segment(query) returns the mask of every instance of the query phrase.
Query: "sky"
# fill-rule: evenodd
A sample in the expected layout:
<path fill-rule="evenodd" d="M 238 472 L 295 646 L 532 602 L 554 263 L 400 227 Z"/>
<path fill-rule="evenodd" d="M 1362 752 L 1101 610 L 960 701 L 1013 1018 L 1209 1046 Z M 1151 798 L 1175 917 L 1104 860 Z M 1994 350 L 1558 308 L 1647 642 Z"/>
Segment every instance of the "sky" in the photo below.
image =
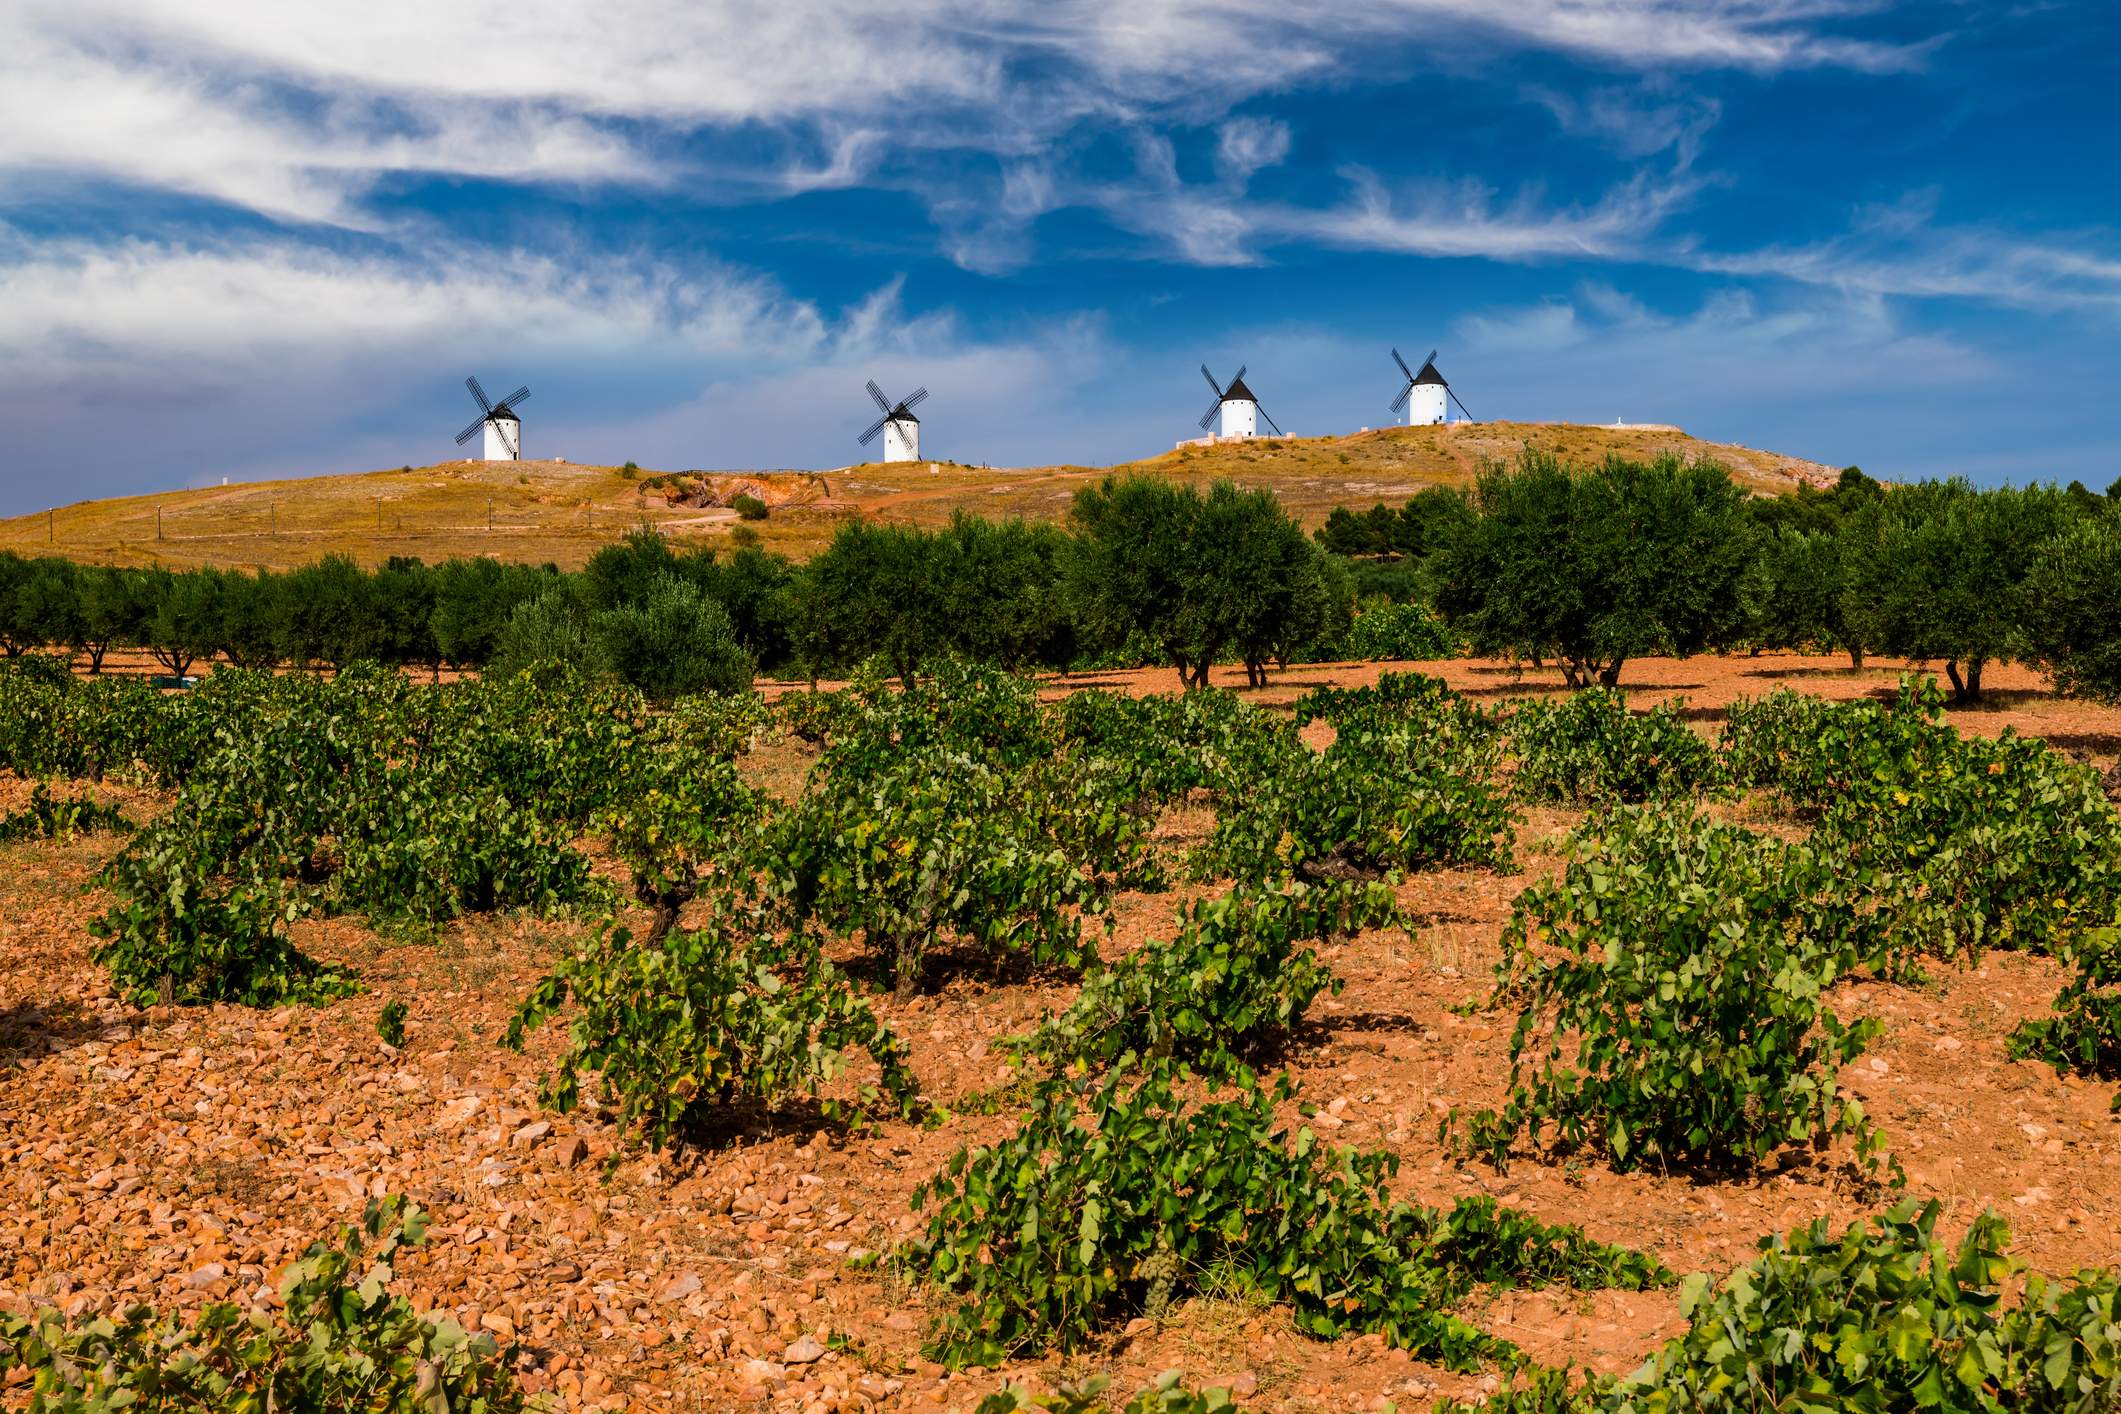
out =
<path fill-rule="evenodd" d="M 1245 378 L 1282 429 L 1309 436 L 1386 423 L 1399 383 L 1388 350 L 1436 361 L 1479 419 L 1652 422 L 1900 479 L 1963 473 L 1981 484 L 2121 477 L 2121 4 L 1860 0 L 1045 0 L 600 0 L 362 0 L 8 0 L 0 9 L 0 514 L 160 488 L 444 461 L 477 410 L 461 380 L 474 373 L 494 395 L 525 383 L 525 454 L 660 468 L 833 468 L 863 459 L 870 377 L 896 397 L 924 385 L 923 453 L 993 466 L 1115 462 L 1156 453 L 1189 434 L 1211 397 L 1198 366 Z"/>

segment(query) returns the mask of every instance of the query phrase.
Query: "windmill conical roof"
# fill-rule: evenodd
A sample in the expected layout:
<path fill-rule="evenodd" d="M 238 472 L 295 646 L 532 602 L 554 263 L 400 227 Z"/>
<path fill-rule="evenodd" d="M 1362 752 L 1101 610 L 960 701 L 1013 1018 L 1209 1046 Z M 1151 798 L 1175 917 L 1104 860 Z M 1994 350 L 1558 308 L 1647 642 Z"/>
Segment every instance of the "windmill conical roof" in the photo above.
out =
<path fill-rule="evenodd" d="M 503 404 L 494 406 L 491 415 L 494 419 L 520 422 L 520 419 L 510 406 Z"/>
<path fill-rule="evenodd" d="M 1437 369 L 1433 361 L 1426 361 L 1412 382 L 1417 385 L 1437 385 L 1448 386 L 1446 381 Z"/>
<path fill-rule="evenodd" d="M 1231 383 L 1222 395 L 1222 402 L 1241 401 L 1257 402 L 1256 397 L 1240 376 Z"/>

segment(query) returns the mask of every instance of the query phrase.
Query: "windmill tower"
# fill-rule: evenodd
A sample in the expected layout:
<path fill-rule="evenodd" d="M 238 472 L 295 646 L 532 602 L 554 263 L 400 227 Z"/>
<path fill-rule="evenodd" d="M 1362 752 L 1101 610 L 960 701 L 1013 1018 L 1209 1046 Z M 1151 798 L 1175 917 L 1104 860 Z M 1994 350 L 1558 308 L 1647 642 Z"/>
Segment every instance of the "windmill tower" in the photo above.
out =
<path fill-rule="evenodd" d="M 857 440 L 866 447 L 881 431 L 884 435 L 883 461 L 887 463 L 913 461 L 920 459 L 919 436 L 919 420 L 909 410 L 929 395 L 924 386 L 907 398 L 894 403 L 887 398 L 875 381 L 869 380 L 865 387 L 883 414 Z"/>
<path fill-rule="evenodd" d="M 1417 373 L 1411 371 L 1394 347 L 1391 356 L 1406 381 L 1391 406 L 1395 414 L 1405 407 L 1407 425 L 1440 425 L 1448 419 L 1448 402 L 1456 402 L 1468 422 L 1473 420 L 1434 364 L 1437 351 L 1433 349 Z"/>
<path fill-rule="evenodd" d="M 459 447 L 484 430 L 482 459 L 488 461 L 512 461 L 521 459 L 521 422 L 513 408 L 531 394 L 528 386 L 521 387 L 497 403 L 489 403 L 476 377 L 466 377 L 466 386 L 482 409 L 482 416 L 454 438 Z"/>
<path fill-rule="evenodd" d="M 1257 436 L 1257 421 L 1264 420 L 1277 437 L 1285 434 L 1260 407 L 1256 396 L 1242 380 L 1246 369 L 1243 365 L 1229 385 L 1225 388 L 1203 364 L 1200 370 L 1217 397 L 1198 421 L 1204 431 L 1220 418 L 1215 436 L 1219 439 L 1249 439 Z"/>

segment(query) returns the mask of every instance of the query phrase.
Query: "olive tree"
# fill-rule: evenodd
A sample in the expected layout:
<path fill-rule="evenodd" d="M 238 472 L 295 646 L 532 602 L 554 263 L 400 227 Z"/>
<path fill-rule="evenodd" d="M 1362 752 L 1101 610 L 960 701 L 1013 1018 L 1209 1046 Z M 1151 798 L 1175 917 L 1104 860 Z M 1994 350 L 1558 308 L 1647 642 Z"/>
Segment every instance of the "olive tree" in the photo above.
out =
<path fill-rule="evenodd" d="M 856 520 L 843 522 L 829 546 L 806 565 L 788 595 L 790 636 L 796 655 L 814 679 L 819 672 L 847 669 L 871 657 L 881 657 L 909 689 L 919 667 L 942 648 L 938 619 L 927 599 L 933 538 L 912 527 Z"/>
<path fill-rule="evenodd" d="M 1844 547 L 1836 526 L 1811 530 L 1785 528 L 1766 535 L 1762 550 L 1757 626 L 1760 641 L 1775 649 L 1832 648 L 1847 652 L 1852 668 L 1863 667 L 1865 644 L 1846 613 Z"/>
<path fill-rule="evenodd" d="M 1291 635 L 1326 636 L 1335 630 L 1333 597 L 1320 552 L 1269 493 L 1218 481 L 1204 498 L 1194 488 L 1147 475 L 1107 480 L 1078 492 L 1070 516 L 1075 533 L 1067 584 L 1078 632 L 1091 644 L 1114 648 L 1138 637 L 1156 645 L 1188 689 L 1207 685 L 1210 667 L 1228 652 L 1243 659 L 1252 684 L 1262 683 L 1267 660 L 1286 657 L 1301 646 Z M 1340 596 L 1340 618 L 1346 619 L 1345 595 Z"/>
<path fill-rule="evenodd" d="M 993 522 L 960 510 L 935 538 L 927 565 L 929 586 L 922 605 L 905 606 L 910 610 L 924 609 L 938 617 L 935 635 L 953 652 L 968 659 L 994 663 L 1012 671 L 1036 664 L 1066 664 L 1072 636 L 1062 580 L 1068 546 L 1065 535 L 1054 526 L 1015 519 Z"/>
<path fill-rule="evenodd" d="M 1865 637 L 1879 650 L 1921 662 L 1942 661 L 1957 702 L 1979 701 L 1986 664 L 2018 657 L 2025 647 L 2025 584 L 2042 545 L 2072 519 L 2066 497 L 2050 486 L 1980 491 L 1958 478 L 1897 488 L 1851 521 L 1845 595 L 1851 619 L 1863 623 Z"/>
<path fill-rule="evenodd" d="M 1468 516 L 1443 523 L 1433 565 L 1439 608 L 1477 652 L 1557 659 L 1570 686 L 1614 685 L 1628 658 L 1657 652 L 1684 655 L 1735 639 L 1744 619 L 1743 586 L 1753 554 L 1754 527 L 1744 512 L 1744 494 L 1720 466 L 1706 461 L 1689 464 L 1669 455 L 1647 463 L 1614 458 L 1590 469 L 1571 469 L 1549 455 L 1528 452 L 1516 465 L 1485 468 L 1478 478 Z"/>
<path fill-rule="evenodd" d="M 589 631 L 600 646 L 601 658 L 611 672 L 656 702 L 707 691 L 738 693 L 751 688 L 755 663 L 737 643 L 728 613 L 693 582 L 674 573 L 663 573 L 643 585 L 639 599 L 594 614 Z"/>
<path fill-rule="evenodd" d="M 2026 655 L 2045 669 L 2059 692 L 2107 701 L 2121 700 L 2121 510 L 2085 517 L 2039 548 L 2024 585 L 2022 617 Z"/>

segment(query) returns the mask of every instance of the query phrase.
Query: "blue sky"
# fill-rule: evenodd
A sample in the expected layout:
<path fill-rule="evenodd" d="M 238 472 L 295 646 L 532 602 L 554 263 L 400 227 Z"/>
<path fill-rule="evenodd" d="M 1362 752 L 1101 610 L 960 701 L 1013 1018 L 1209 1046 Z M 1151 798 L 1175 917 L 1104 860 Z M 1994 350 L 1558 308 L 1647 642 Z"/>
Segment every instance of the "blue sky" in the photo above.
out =
<path fill-rule="evenodd" d="M 1247 373 L 1275 421 L 1298 435 L 1352 430 L 1388 419 L 1392 344 L 1414 359 L 1428 347 L 1480 418 L 1677 422 L 1695 433 L 1902 477 L 1963 472 L 1980 481 L 2121 477 L 2121 5 L 1799 0 L 1381 0 L 1366 4 L 948 0 L 542 3 L 14 0 L 0 10 L 0 513 L 157 487 L 445 460 L 473 409 L 460 379 L 535 390 L 523 410 L 529 453 L 674 467 L 834 467 L 859 458 L 869 376 L 900 395 L 925 383 L 924 451 L 999 465 L 1126 460 L 1188 435 L 1208 396 L 1195 367 Z"/>

